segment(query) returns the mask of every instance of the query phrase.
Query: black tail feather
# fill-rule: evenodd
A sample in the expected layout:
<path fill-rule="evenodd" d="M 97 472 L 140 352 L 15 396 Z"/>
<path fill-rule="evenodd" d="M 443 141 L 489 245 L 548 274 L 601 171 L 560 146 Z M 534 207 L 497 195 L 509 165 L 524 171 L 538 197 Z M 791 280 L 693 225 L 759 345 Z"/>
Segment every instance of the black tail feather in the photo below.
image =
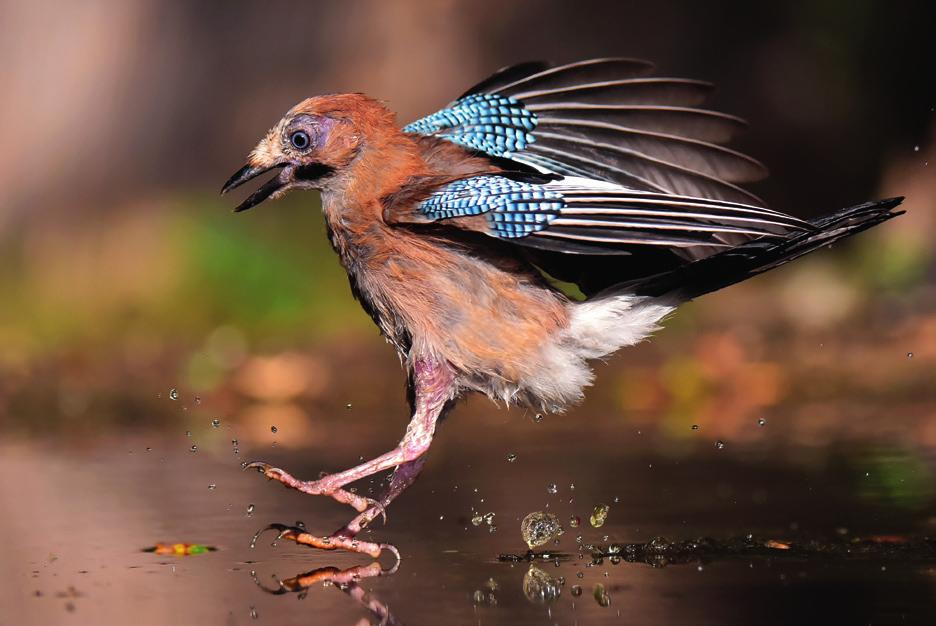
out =
<path fill-rule="evenodd" d="M 646 296 L 673 298 L 680 301 L 692 299 L 742 281 L 784 264 L 808 253 L 865 230 L 903 213 L 892 210 L 902 202 L 902 196 L 855 206 L 812 221 L 817 230 L 793 234 L 787 238 L 763 237 L 665 273 L 645 278 L 620 287 Z"/>

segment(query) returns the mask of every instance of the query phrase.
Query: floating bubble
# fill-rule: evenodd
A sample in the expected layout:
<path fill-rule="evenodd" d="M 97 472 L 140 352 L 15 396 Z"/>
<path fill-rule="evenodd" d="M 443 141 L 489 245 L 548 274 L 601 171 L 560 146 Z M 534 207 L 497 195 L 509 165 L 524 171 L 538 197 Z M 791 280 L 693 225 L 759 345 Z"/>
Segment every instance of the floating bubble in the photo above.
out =
<path fill-rule="evenodd" d="M 545 544 L 562 533 L 562 528 L 556 516 L 550 513 L 545 513 L 540 511 L 536 511 L 525 516 L 521 523 L 521 533 L 524 540 L 531 549 Z"/>

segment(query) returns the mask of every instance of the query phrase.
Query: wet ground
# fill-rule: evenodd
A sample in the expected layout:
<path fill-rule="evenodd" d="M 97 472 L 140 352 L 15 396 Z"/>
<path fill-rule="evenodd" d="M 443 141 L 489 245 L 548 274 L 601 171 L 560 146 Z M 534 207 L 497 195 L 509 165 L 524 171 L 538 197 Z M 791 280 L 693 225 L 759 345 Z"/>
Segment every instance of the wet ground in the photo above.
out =
<path fill-rule="evenodd" d="M 397 572 L 382 575 L 366 556 L 312 551 L 266 534 L 251 548 L 253 533 L 269 524 L 304 525 L 314 532 L 330 532 L 349 519 L 352 511 L 329 500 L 297 494 L 240 469 L 242 460 L 264 458 L 307 477 L 344 467 L 392 445 L 400 417 L 387 418 L 377 436 L 362 442 L 337 440 L 341 432 L 353 437 L 371 421 L 355 411 L 310 445 L 289 447 L 291 425 L 281 426 L 275 436 L 252 436 L 232 420 L 213 427 L 205 414 L 190 434 L 157 432 L 68 441 L 4 438 L 0 451 L 5 471 L 0 474 L 0 580 L 0 625 L 9 626 L 68 624 L 346 624 L 387 623 L 420 624 L 936 624 L 936 557 L 926 537 L 936 535 L 931 475 L 934 458 L 869 443 L 793 448 L 775 445 L 785 427 L 782 414 L 761 426 L 753 416 L 745 441 L 718 443 L 704 428 L 691 431 L 689 444 L 663 445 L 654 431 L 583 413 L 534 421 L 530 415 L 475 403 L 445 423 L 422 478 L 390 508 L 389 525 L 370 529 L 367 537 L 396 544 L 404 555 Z M 520 533 L 520 518 L 537 509 L 555 514 L 566 530 L 558 541 L 539 548 L 555 554 L 529 562 Z M 142 551 L 146 547 L 180 542 L 212 546 L 217 550 L 183 557 Z M 609 505 L 606 523 L 594 529 L 588 519 L 597 504 Z"/>

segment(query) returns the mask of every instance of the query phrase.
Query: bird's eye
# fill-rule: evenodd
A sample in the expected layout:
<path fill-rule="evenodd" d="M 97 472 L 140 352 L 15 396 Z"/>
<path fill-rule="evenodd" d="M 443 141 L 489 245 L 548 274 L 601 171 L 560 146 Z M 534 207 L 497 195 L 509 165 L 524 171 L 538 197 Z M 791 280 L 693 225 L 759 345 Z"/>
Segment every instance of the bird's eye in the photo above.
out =
<path fill-rule="evenodd" d="M 290 135 L 289 140 L 293 147 L 299 150 L 304 150 L 308 148 L 311 142 L 308 134 L 304 131 L 296 131 Z"/>

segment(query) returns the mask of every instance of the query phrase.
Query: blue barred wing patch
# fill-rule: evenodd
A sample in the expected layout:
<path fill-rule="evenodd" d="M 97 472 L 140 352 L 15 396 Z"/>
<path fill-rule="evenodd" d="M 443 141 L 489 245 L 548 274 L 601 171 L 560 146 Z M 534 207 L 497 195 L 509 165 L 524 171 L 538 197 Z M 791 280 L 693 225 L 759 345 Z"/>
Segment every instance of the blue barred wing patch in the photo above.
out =
<path fill-rule="evenodd" d="M 438 220 L 486 214 L 491 234 L 504 238 L 519 238 L 547 228 L 550 222 L 558 216 L 565 203 L 562 194 L 539 185 L 491 175 L 458 180 L 441 188 L 419 205 L 419 210 L 431 220 Z"/>
<path fill-rule="evenodd" d="M 523 104 L 514 98 L 495 94 L 475 93 L 458 100 L 450 106 L 403 127 L 404 132 L 428 135 L 437 135 L 454 143 L 498 157 L 508 157 L 513 153 L 521 151 L 536 140 L 532 133 L 537 124 L 536 115 L 525 108 Z"/>

